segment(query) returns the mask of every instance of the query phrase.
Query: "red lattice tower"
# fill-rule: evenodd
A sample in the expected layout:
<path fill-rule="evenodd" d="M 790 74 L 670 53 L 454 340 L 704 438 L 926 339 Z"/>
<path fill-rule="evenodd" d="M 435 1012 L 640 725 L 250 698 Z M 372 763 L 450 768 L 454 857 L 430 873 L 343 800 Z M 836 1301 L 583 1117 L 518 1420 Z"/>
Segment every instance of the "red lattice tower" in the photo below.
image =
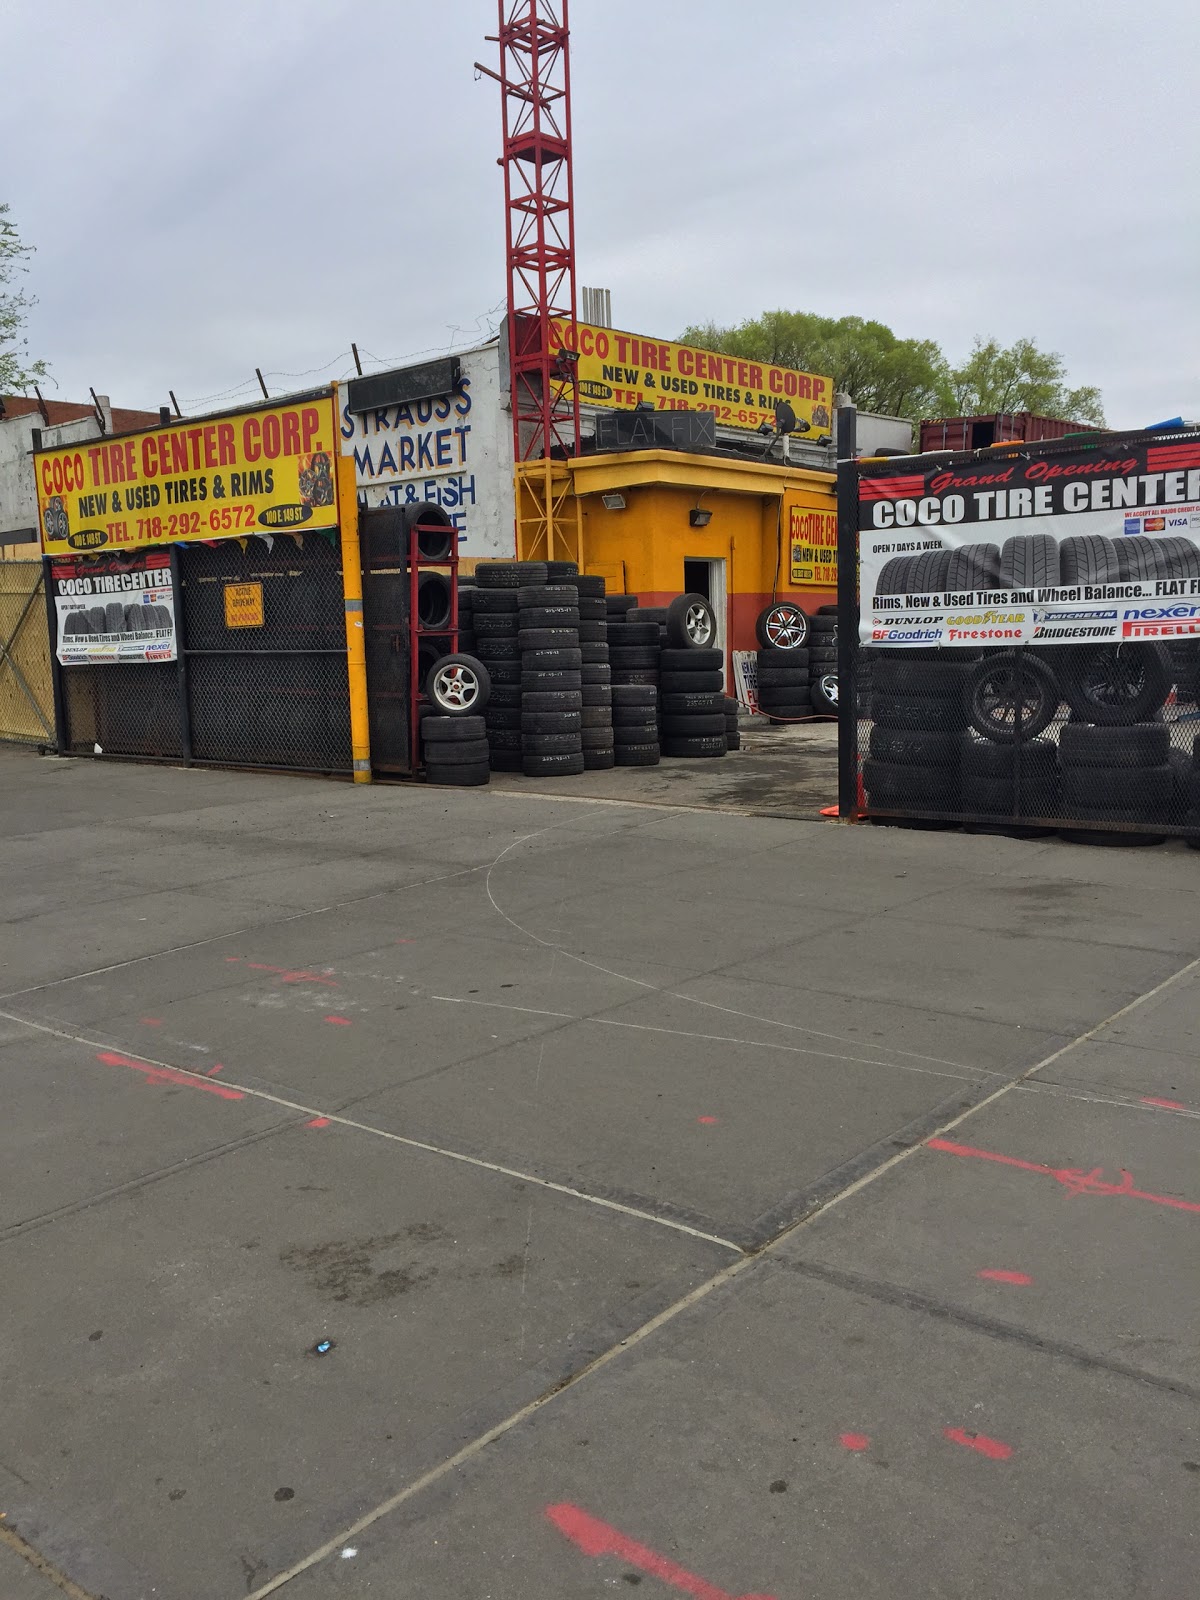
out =
<path fill-rule="evenodd" d="M 500 45 L 500 74 L 477 63 L 477 68 L 501 83 L 508 292 L 508 328 L 518 554 L 524 558 L 579 557 L 579 522 L 565 461 L 575 453 L 580 429 L 575 357 L 551 338 L 552 324 L 575 326 L 576 301 L 567 0 L 498 0 L 499 34 L 490 40 Z"/>

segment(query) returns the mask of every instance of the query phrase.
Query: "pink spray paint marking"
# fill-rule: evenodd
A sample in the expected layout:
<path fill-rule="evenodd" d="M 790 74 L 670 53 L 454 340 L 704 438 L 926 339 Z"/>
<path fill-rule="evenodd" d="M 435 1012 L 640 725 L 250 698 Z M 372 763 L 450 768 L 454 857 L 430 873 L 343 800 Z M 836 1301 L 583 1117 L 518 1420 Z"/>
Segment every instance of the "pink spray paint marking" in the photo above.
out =
<path fill-rule="evenodd" d="M 130 1068 L 143 1074 L 149 1082 L 158 1084 L 167 1083 L 200 1089 L 227 1100 L 239 1100 L 245 1097 L 242 1092 L 175 1069 L 139 1061 L 114 1052 L 98 1052 L 96 1059 L 105 1064 Z"/>
<path fill-rule="evenodd" d="M 335 1014 L 325 1015 L 323 1020 L 327 1023 L 334 1025 L 345 1026 L 352 1026 L 351 1019 Z"/>
<path fill-rule="evenodd" d="M 215 1076 L 224 1070 L 224 1067 L 223 1063 L 216 1063 L 211 1068 L 207 1069 L 206 1076 Z"/>
<path fill-rule="evenodd" d="M 980 1279 L 1018 1286 L 1027 1286 L 1033 1283 L 1032 1277 L 1022 1272 L 1003 1269 L 982 1269 L 975 1275 Z"/>
<path fill-rule="evenodd" d="M 943 1431 L 947 1439 L 971 1449 L 991 1459 L 1000 1460 L 1008 1460 L 1013 1454 L 1013 1447 L 984 1435 L 972 1433 L 959 1428 L 946 1427 Z"/>
<path fill-rule="evenodd" d="M 1188 1109 L 1184 1104 L 1176 1101 L 1157 1097 L 1141 1097 L 1140 1103 L 1155 1107 L 1177 1111 L 1183 1111 Z"/>
<path fill-rule="evenodd" d="M 856 1432 L 844 1432 L 839 1437 L 840 1442 L 847 1450 L 858 1452 L 867 1450 L 871 1444 L 868 1435 Z"/>
<path fill-rule="evenodd" d="M 962 1145 L 938 1138 L 926 1141 L 927 1148 L 965 1158 L 972 1158 L 1001 1164 L 1037 1174 L 1051 1176 L 1066 1188 L 1070 1196 L 1127 1197 L 1187 1212 L 1200 1214 L 1200 1203 L 1135 1189 L 1132 1174 L 1121 1168 L 1121 1183 L 1112 1183 L 1103 1179 L 1103 1168 L 1095 1168 L 1088 1172 L 1078 1169 L 1055 1169 L 1045 1164 L 1033 1163 L 999 1153 Z"/>
<path fill-rule="evenodd" d="M 774 1600 L 771 1596 L 758 1594 L 736 1597 L 690 1572 L 572 1504 L 564 1502 L 547 1506 L 544 1514 L 561 1532 L 585 1554 L 594 1557 L 612 1555 L 698 1600 Z"/>
<path fill-rule="evenodd" d="M 697 1117 L 697 1123 L 704 1125 L 716 1125 L 719 1118 L 709 1115 Z"/>
<path fill-rule="evenodd" d="M 305 1124 L 306 1128 L 321 1129 L 330 1126 L 330 1119 L 325 1117 L 318 1117 L 312 1119 Z"/>
<path fill-rule="evenodd" d="M 252 970 L 270 973 L 278 976 L 286 983 L 308 982 L 331 987 L 339 987 L 337 981 L 325 975 L 305 970 L 289 969 L 258 962 L 246 962 L 247 967 Z"/>
<path fill-rule="evenodd" d="M 146 1016 L 139 1019 L 140 1024 L 151 1027 L 162 1027 L 162 1019 L 153 1017 Z"/>

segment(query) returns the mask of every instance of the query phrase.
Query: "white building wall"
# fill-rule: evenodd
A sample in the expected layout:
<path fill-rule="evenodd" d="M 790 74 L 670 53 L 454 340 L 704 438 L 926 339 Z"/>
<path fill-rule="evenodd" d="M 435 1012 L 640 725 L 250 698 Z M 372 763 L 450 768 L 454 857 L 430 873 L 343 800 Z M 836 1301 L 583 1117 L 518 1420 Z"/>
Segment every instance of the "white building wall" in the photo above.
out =
<path fill-rule="evenodd" d="M 32 448 L 32 434 L 41 424 L 40 414 L 0 418 L 0 547 L 6 543 L 6 535 L 38 526 L 38 518 Z M 46 449 L 93 440 L 102 436 L 94 415 L 76 421 L 42 429 L 42 444 Z M 35 546 L 27 546 L 30 559 L 39 553 Z"/>

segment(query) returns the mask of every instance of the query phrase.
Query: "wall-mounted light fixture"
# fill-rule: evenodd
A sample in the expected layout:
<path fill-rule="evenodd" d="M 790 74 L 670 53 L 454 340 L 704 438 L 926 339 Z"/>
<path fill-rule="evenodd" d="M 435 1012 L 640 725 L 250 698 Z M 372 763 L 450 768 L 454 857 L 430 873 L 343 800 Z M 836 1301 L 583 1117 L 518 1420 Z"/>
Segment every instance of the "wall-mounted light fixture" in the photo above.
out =
<path fill-rule="evenodd" d="M 626 502 L 624 496 L 619 493 L 607 493 L 602 496 L 602 501 L 605 508 L 611 511 L 618 511 L 626 508 Z"/>
<path fill-rule="evenodd" d="M 690 527 L 702 528 L 707 526 L 711 520 L 712 513 L 709 509 L 694 508 L 689 511 L 689 523 Z"/>

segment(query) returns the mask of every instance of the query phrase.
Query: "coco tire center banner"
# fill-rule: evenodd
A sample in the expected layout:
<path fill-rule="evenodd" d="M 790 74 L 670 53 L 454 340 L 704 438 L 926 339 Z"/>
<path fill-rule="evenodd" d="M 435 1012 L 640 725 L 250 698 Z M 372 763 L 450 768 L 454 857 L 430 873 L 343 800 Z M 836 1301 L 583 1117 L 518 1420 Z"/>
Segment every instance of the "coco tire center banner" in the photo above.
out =
<path fill-rule="evenodd" d="M 325 395 L 276 406 L 173 425 L 35 454 L 34 463 L 43 551 L 50 557 L 251 534 L 330 529 L 337 524 L 332 460 L 338 440 L 333 398 Z"/>
<path fill-rule="evenodd" d="M 777 402 L 791 405 L 806 441 L 830 437 L 832 426 L 833 384 L 830 378 L 583 323 L 555 320 L 550 323 L 550 348 L 577 357 L 576 377 L 581 404 L 631 410 L 647 404 L 656 409 L 713 412 L 717 425 L 751 431 L 775 426 Z"/>
<path fill-rule="evenodd" d="M 1016 446 L 964 456 L 922 456 L 867 463 L 857 471 L 862 644 L 889 647 L 1012 647 L 1019 644 L 1064 645 L 1117 641 L 1167 641 L 1200 638 L 1200 431 L 1091 436 L 1087 442 Z"/>
<path fill-rule="evenodd" d="M 56 622 L 55 656 L 63 666 L 106 661 L 131 662 L 163 662 L 177 660 L 174 595 L 169 554 L 165 551 L 148 551 L 137 560 L 102 556 L 91 562 L 51 561 L 50 570 Z"/>

